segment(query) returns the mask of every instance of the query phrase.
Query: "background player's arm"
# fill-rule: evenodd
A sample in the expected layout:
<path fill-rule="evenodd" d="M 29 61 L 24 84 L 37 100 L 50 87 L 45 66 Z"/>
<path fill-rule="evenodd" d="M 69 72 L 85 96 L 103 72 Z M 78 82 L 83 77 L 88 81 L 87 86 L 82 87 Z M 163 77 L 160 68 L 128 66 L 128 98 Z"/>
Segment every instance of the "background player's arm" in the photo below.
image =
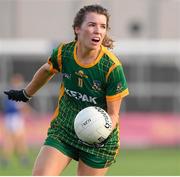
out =
<path fill-rule="evenodd" d="M 40 67 L 33 77 L 33 78 L 30 83 L 26 86 L 25 90 L 26 92 L 29 96 L 33 96 L 45 83 L 51 79 L 54 74 L 55 73 L 50 72 L 50 65 L 47 63 L 46 63 Z"/>
<path fill-rule="evenodd" d="M 122 100 L 123 99 L 117 99 L 119 100 L 111 101 L 107 101 L 107 112 L 110 116 L 112 120 L 112 126 L 113 130 L 115 128 L 118 123 L 119 125 L 119 113 Z"/>

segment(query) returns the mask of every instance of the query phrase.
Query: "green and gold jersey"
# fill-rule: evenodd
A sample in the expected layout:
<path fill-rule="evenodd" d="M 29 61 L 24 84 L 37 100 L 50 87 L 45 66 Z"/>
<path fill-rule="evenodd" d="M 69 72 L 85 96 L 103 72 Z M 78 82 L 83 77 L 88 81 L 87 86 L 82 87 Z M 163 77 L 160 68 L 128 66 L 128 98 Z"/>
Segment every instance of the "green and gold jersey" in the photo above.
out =
<path fill-rule="evenodd" d="M 106 143 L 104 147 L 96 149 L 96 150 L 81 144 L 75 134 L 73 124 L 74 126 L 74 119 L 78 112 L 82 109 L 88 106 L 98 106 L 106 110 L 107 106 L 107 101 L 113 101 L 121 98 L 128 95 L 128 90 L 126 81 L 122 66 L 118 58 L 105 47 L 101 45 L 101 49 L 99 54 L 95 61 L 91 64 L 85 65 L 79 62 L 77 58 L 76 51 L 76 42 L 72 42 L 67 44 L 62 45 L 54 49 L 52 54 L 48 61 L 51 67 L 50 72 L 55 73 L 60 72 L 63 76 L 63 80 L 61 85 L 58 108 L 57 108 L 52 121 L 51 126 L 48 132 L 48 136 L 51 136 L 52 138 L 59 139 L 80 149 L 96 155 L 113 158 L 119 146 L 118 132 L 116 129 L 114 132 Z"/>
<path fill-rule="evenodd" d="M 101 46 L 101 51 L 99 55 L 96 60 L 92 63 L 87 65 L 83 65 L 78 61 L 76 53 L 76 46 L 75 42 L 71 42 L 73 43 L 66 44 L 58 48 L 54 49 L 53 53 L 48 62 L 51 64 L 51 72 L 61 72 L 63 76 L 63 87 L 64 93 L 73 99 L 79 104 L 87 104 L 99 106 L 105 108 L 106 100 L 110 101 L 113 100 L 118 99 L 127 95 L 128 93 L 127 85 L 122 66 L 119 60 L 109 51 L 105 47 Z"/>

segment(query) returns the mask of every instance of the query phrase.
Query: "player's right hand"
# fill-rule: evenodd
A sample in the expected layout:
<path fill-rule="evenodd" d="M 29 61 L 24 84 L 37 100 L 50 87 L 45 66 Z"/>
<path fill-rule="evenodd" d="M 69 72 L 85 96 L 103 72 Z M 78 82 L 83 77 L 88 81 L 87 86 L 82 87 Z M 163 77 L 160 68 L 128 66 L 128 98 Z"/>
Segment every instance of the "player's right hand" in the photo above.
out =
<path fill-rule="evenodd" d="M 32 97 L 28 96 L 24 89 L 20 90 L 14 90 L 4 91 L 4 92 L 8 97 L 8 99 L 16 101 L 21 101 L 26 102 L 30 100 L 31 98 Z"/>

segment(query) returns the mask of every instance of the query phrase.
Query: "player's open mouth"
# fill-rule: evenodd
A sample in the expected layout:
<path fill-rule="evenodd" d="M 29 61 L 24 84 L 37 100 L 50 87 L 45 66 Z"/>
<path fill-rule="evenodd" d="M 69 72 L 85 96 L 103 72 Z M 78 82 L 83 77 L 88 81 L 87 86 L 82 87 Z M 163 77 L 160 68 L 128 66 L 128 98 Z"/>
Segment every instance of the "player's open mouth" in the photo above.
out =
<path fill-rule="evenodd" d="M 97 43 L 101 40 L 100 39 L 99 37 L 94 37 L 96 38 L 92 38 L 92 42 Z"/>

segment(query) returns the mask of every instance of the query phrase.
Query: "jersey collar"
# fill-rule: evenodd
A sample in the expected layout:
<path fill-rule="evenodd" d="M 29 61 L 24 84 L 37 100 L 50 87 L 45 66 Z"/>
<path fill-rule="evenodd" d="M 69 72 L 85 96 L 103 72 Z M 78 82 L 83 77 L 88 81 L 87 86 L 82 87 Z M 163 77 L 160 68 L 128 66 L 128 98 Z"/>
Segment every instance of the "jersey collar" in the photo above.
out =
<path fill-rule="evenodd" d="M 77 55 L 77 41 L 74 48 L 74 58 L 76 63 L 80 66 L 84 68 L 88 68 L 92 67 L 97 64 L 104 54 L 104 50 L 103 49 L 104 47 L 102 45 L 100 46 L 101 48 L 98 56 L 97 57 L 92 63 L 88 64 L 83 64 L 78 60 Z"/>

